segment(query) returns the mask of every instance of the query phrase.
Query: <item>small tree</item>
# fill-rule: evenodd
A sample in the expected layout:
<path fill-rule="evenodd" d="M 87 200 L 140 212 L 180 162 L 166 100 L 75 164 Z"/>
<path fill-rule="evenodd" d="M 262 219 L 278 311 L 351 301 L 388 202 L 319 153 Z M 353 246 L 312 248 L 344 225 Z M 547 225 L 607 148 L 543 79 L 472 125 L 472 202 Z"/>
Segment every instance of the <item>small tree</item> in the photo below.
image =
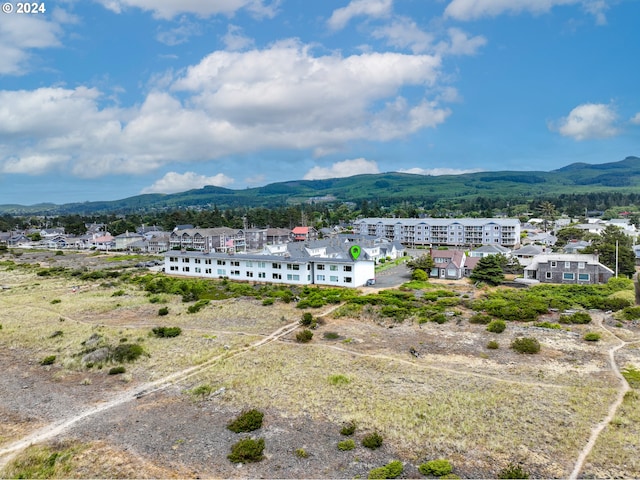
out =
<path fill-rule="evenodd" d="M 428 281 L 428 273 L 421 269 L 416 269 L 412 272 L 411 278 L 415 281 L 424 282 Z"/>
<path fill-rule="evenodd" d="M 480 259 L 470 275 L 470 278 L 475 281 L 484 282 L 493 285 L 498 285 L 504 281 L 504 274 L 498 259 L 493 255 L 489 255 Z"/>
<path fill-rule="evenodd" d="M 435 263 L 433 259 L 430 254 L 426 254 L 407 262 L 407 266 L 413 271 L 418 270 L 422 270 L 428 274 L 434 267 Z"/>

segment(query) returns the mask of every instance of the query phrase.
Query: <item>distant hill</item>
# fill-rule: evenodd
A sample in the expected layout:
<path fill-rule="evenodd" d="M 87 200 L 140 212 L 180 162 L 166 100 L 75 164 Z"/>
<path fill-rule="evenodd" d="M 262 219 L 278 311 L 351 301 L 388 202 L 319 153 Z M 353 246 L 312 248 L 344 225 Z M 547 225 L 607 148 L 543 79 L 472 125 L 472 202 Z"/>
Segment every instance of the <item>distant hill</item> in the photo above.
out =
<path fill-rule="evenodd" d="M 513 197 L 528 198 L 566 193 L 587 193 L 612 190 L 634 192 L 640 187 L 640 158 L 631 156 L 621 161 L 601 164 L 574 163 L 550 172 L 536 171 L 512 171 L 482 172 L 459 175 L 427 176 L 403 173 L 383 173 L 322 180 L 301 180 L 275 183 L 260 187 L 238 190 L 212 186 L 171 194 L 145 194 L 114 201 L 101 201 L 65 204 L 61 205 L 43 204 L 29 206 L 15 205 L 0 205 L 0 213 L 21 214 L 68 214 L 123 213 L 191 207 L 203 207 L 215 205 L 219 208 L 273 206 L 295 203 L 303 203 L 318 197 L 334 198 L 339 201 L 359 202 L 363 200 L 376 200 L 382 204 L 386 202 L 413 201 L 433 202 L 448 198 L 471 199 L 478 197 Z"/>

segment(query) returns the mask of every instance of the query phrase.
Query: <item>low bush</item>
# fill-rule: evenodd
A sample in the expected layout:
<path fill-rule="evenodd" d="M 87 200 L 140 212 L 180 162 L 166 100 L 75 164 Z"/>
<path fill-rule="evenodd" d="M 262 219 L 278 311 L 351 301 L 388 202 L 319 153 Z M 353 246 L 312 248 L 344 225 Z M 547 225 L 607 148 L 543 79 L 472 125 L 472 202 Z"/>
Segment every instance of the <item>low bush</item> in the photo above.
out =
<path fill-rule="evenodd" d="M 55 362 L 56 358 L 56 356 L 55 355 L 51 355 L 44 358 L 40 361 L 40 365 L 46 366 L 47 365 L 51 365 Z"/>
<path fill-rule="evenodd" d="M 181 327 L 156 327 L 152 329 L 153 336 L 160 338 L 167 338 L 176 337 L 181 334 Z"/>
<path fill-rule="evenodd" d="M 489 349 L 499 349 L 499 344 L 497 341 L 493 341 L 493 340 L 488 342 L 486 348 Z"/>
<path fill-rule="evenodd" d="M 209 304 L 209 300 L 200 300 L 195 303 L 196 304 L 190 305 L 187 309 L 187 313 L 192 314 L 199 312 L 204 307 Z"/>
<path fill-rule="evenodd" d="M 489 315 L 487 315 L 478 313 L 473 315 L 473 316 L 469 318 L 469 323 L 474 324 L 482 324 L 486 325 L 490 323 L 493 319 L 494 318 Z"/>
<path fill-rule="evenodd" d="M 378 448 L 383 444 L 383 437 L 376 432 L 372 433 L 367 435 L 362 439 L 362 445 L 367 448 L 372 449 L 376 449 Z"/>
<path fill-rule="evenodd" d="M 257 462 L 263 459 L 264 457 L 263 453 L 265 445 L 265 441 L 261 438 L 256 440 L 250 438 L 246 438 L 239 441 L 234 444 L 231 449 L 231 453 L 227 457 L 232 463 L 246 463 Z"/>
<path fill-rule="evenodd" d="M 567 315 L 565 314 L 560 316 L 559 323 L 572 324 L 586 324 L 590 323 L 592 319 L 590 315 L 586 312 L 577 312 Z"/>
<path fill-rule="evenodd" d="M 562 329 L 561 325 L 557 323 L 553 323 L 545 321 L 546 322 L 538 322 L 534 324 L 534 326 L 539 328 L 556 329 Z"/>
<path fill-rule="evenodd" d="M 520 337 L 513 340 L 511 344 L 512 349 L 519 353 L 528 354 L 534 354 L 539 353 L 541 347 L 539 342 L 536 338 L 528 337 Z"/>
<path fill-rule="evenodd" d="M 486 330 L 492 333 L 496 333 L 498 334 L 502 333 L 506 329 L 506 325 L 505 321 L 498 319 L 494 320 L 493 320 L 487 325 Z"/>
<path fill-rule="evenodd" d="M 113 292 L 111 296 L 113 297 L 124 296 L 125 292 L 124 290 L 118 290 L 114 292 Z"/>
<path fill-rule="evenodd" d="M 595 332 L 587 332 L 583 337 L 585 341 L 596 342 L 600 340 L 601 339 L 601 335 L 599 333 Z"/>
<path fill-rule="evenodd" d="M 164 316 L 168 315 L 169 311 L 168 307 L 163 307 L 158 310 L 158 315 L 160 316 Z"/>
<path fill-rule="evenodd" d="M 50 336 L 50 338 L 55 338 L 61 336 L 63 336 L 64 332 L 61 330 L 56 330 L 58 331 L 54 331 Z M 1 325 L 0 327 L 1 329 Z"/>
<path fill-rule="evenodd" d="M 340 335 L 336 332 L 325 332 L 323 335 L 324 338 L 328 340 L 332 340 L 339 339 L 340 337 Z"/>
<path fill-rule="evenodd" d="M 300 343 L 307 343 L 311 341 L 313 337 L 313 332 L 307 329 L 304 329 L 296 334 L 296 341 Z"/>
<path fill-rule="evenodd" d="M 437 459 L 436 460 L 432 460 L 422 464 L 419 467 L 419 471 L 424 475 L 431 475 L 440 477 L 446 475 L 450 474 L 452 471 L 452 466 L 448 459 Z"/>
<path fill-rule="evenodd" d="M 186 392 L 188 393 L 195 397 L 200 397 L 198 398 L 203 399 L 211 394 L 213 390 L 212 386 L 208 384 L 202 384 Z"/>
<path fill-rule="evenodd" d="M 346 376 L 339 374 L 335 375 L 331 375 L 328 379 L 330 384 L 336 386 L 349 384 L 351 380 Z"/>
<path fill-rule="evenodd" d="M 523 468 L 518 465 L 510 464 L 498 474 L 498 479 L 528 479 L 529 475 Z"/>
<path fill-rule="evenodd" d="M 627 307 L 623 309 L 621 313 L 621 317 L 626 320 L 631 320 L 640 319 L 640 307 L 638 306 L 635 306 L 631 307 Z"/>
<path fill-rule="evenodd" d="M 403 472 L 403 465 L 401 461 L 395 460 L 382 467 L 375 468 L 370 471 L 368 475 L 368 479 L 393 479 L 399 477 Z"/>
<path fill-rule="evenodd" d="M 304 312 L 302 316 L 300 322 L 301 325 L 306 326 L 310 326 L 314 323 L 313 316 L 310 312 Z"/>
<path fill-rule="evenodd" d="M 355 449 L 355 444 L 354 440 L 350 439 L 340 441 L 337 446 L 337 448 L 341 451 L 349 451 Z"/>
<path fill-rule="evenodd" d="M 276 299 L 269 297 L 271 298 L 267 298 L 263 299 L 262 304 L 264 306 L 269 306 L 274 304 L 275 300 Z"/>
<path fill-rule="evenodd" d="M 346 436 L 350 436 L 351 435 L 355 432 L 356 428 L 356 423 L 354 422 L 350 422 L 342 426 L 340 432 L 341 434 Z"/>
<path fill-rule="evenodd" d="M 307 458 L 309 455 L 307 451 L 303 448 L 299 448 L 295 450 L 295 455 L 299 458 Z"/>
<path fill-rule="evenodd" d="M 118 366 L 116 367 L 112 367 L 108 372 L 109 375 L 113 375 L 122 374 L 126 372 L 126 368 L 123 366 Z"/>
<path fill-rule="evenodd" d="M 621 373 L 631 387 L 636 389 L 640 389 L 640 371 L 633 366 L 626 366 L 621 372 Z"/>
<path fill-rule="evenodd" d="M 160 303 L 166 303 L 166 300 L 165 300 L 158 296 L 152 296 L 149 298 L 149 302 L 153 304 Z"/>
<path fill-rule="evenodd" d="M 57 304 L 61 303 L 61 299 L 55 299 L 51 300 L 50 304 Z"/>
<path fill-rule="evenodd" d="M 113 351 L 112 355 L 112 359 L 116 362 L 120 363 L 125 362 L 132 362 L 136 360 L 144 353 L 144 349 L 138 344 L 134 344 L 124 343 L 117 346 Z"/>
<path fill-rule="evenodd" d="M 256 430 L 262 427 L 263 418 L 264 414 L 256 409 L 251 409 L 243 412 L 234 420 L 227 425 L 227 429 L 228 429 L 236 433 L 249 432 Z"/>

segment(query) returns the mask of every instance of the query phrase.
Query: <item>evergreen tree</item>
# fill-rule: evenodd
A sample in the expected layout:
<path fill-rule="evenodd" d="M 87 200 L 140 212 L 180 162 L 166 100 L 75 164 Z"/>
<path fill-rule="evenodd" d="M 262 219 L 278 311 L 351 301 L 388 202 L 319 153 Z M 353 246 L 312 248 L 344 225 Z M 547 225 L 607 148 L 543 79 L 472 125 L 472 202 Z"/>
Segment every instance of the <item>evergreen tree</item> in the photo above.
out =
<path fill-rule="evenodd" d="M 504 281 L 504 274 L 498 258 L 494 255 L 489 255 L 480 259 L 473 270 L 470 277 L 473 281 L 484 282 L 493 285 L 497 285 Z"/>
<path fill-rule="evenodd" d="M 592 245 L 584 249 L 582 253 L 598 253 L 600 262 L 604 265 L 616 271 L 616 241 L 617 243 L 617 269 L 620 274 L 631 278 L 635 272 L 635 255 L 632 248 L 632 240 L 620 228 L 610 225 L 605 228 L 599 238 L 593 240 Z"/>

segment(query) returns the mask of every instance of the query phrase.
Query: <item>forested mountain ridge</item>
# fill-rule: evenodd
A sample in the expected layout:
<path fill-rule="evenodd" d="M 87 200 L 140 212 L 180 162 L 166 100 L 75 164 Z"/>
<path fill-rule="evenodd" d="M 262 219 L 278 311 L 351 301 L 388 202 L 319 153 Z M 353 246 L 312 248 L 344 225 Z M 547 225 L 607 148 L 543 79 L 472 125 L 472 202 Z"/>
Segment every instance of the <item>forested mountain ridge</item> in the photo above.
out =
<path fill-rule="evenodd" d="M 180 208 L 216 206 L 221 209 L 244 207 L 273 207 L 300 203 L 331 201 L 351 202 L 374 201 L 380 204 L 394 204 L 405 202 L 432 205 L 442 205 L 473 202 L 478 198 L 514 200 L 524 204 L 533 198 L 545 198 L 572 194 L 581 195 L 614 191 L 620 193 L 637 193 L 640 186 L 640 157 L 630 156 L 621 161 L 601 164 L 574 163 L 552 171 L 508 171 L 482 172 L 458 175 L 429 176 L 395 172 L 363 175 L 322 180 L 303 180 L 280 182 L 260 187 L 237 190 L 211 186 L 174 194 L 146 194 L 113 201 L 96 201 L 58 205 L 42 204 L 29 206 L 13 205 L 0 205 L 0 213 L 57 215 L 64 214 L 89 214 L 109 212 L 124 213 L 165 210 Z"/>

